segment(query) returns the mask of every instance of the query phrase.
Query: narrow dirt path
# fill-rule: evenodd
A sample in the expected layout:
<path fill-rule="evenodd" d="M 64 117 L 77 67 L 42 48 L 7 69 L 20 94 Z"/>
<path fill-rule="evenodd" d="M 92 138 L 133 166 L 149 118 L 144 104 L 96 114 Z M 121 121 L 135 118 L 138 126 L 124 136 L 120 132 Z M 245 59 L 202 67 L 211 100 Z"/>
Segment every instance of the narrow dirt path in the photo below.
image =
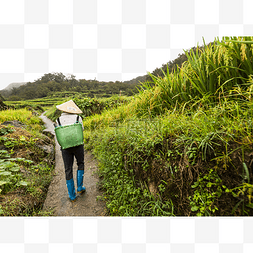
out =
<path fill-rule="evenodd" d="M 71 203 L 68 198 L 67 189 L 64 170 L 64 166 L 60 149 L 60 147 L 57 141 L 55 141 L 55 175 L 50 185 L 45 202 L 43 207 L 43 211 L 49 211 L 50 209 L 54 209 L 54 216 L 102 216 L 106 215 L 105 207 L 105 203 L 101 200 L 97 200 L 97 196 L 103 195 L 102 193 L 98 188 L 97 184 L 100 180 L 96 174 L 97 169 L 97 162 L 93 156 L 90 152 L 85 151 L 85 163 L 84 182 L 83 184 L 86 188 L 86 192 L 80 196 L 74 203 Z M 54 129 L 53 122 L 46 117 L 42 113 L 41 117 L 45 124 L 46 130 L 54 134 Z M 74 168 L 73 172 L 75 184 L 76 187 L 76 172 L 77 168 L 76 161 L 74 161 Z"/>

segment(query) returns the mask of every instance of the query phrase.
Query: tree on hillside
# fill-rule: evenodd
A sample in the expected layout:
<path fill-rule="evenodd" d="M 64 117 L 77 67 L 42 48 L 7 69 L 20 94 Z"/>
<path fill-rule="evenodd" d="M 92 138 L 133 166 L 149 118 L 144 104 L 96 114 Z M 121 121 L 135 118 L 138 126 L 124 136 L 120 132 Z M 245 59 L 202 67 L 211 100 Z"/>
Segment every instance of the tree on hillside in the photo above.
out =
<path fill-rule="evenodd" d="M 138 87 L 147 81 L 152 85 L 153 81 L 149 74 L 137 77 L 128 81 L 120 82 L 121 81 L 109 82 L 100 82 L 96 79 L 92 80 L 88 80 L 84 79 L 76 80 L 76 78 L 73 74 L 66 77 L 63 73 L 45 73 L 42 77 L 38 79 L 33 82 L 29 82 L 17 88 L 14 88 L 10 91 L 1 91 L 1 94 L 7 99 L 15 99 L 19 98 L 19 100 L 31 99 L 45 97 L 52 94 L 54 92 L 77 92 L 82 93 L 86 96 L 96 96 L 100 97 L 104 96 L 108 97 L 114 94 L 119 94 L 120 92 L 125 95 L 133 95 L 138 93 Z M 171 73 L 176 67 L 181 67 L 183 63 L 188 60 L 184 52 L 183 54 L 179 54 L 177 58 L 164 64 L 160 68 L 156 68 L 151 74 L 155 76 L 163 76 L 163 71 L 166 75 L 167 70 Z M 195 47 L 191 49 L 196 53 L 196 49 Z"/>
<path fill-rule="evenodd" d="M 0 94 L 0 99 L 1 101 L 5 101 L 4 97 Z"/>
<path fill-rule="evenodd" d="M 71 73 L 70 77 L 67 78 L 67 80 L 71 87 L 76 87 L 78 85 L 78 81 L 77 81 L 75 76 L 72 74 Z"/>
<path fill-rule="evenodd" d="M 14 95 L 18 95 L 18 88 L 14 87 L 11 89 L 11 94 Z"/>
<path fill-rule="evenodd" d="M 51 81 L 54 81 L 60 83 L 66 80 L 66 76 L 65 78 L 64 74 L 60 73 L 46 73 L 48 74 L 44 74 L 44 76 L 43 76 L 34 82 L 37 83 L 47 83 Z"/>

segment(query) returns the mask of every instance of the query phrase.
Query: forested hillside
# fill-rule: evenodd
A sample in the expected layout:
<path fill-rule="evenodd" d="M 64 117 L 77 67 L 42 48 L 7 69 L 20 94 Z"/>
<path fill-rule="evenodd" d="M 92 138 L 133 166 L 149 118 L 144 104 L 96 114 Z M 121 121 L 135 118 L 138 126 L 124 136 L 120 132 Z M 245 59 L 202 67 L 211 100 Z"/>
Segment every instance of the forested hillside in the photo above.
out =
<path fill-rule="evenodd" d="M 130 96 L 138 93 L 138 87 L 142 84 L 140 83 L 149 82 L 152 86 L 153 81 L 149 74 L 142 76 L 137 77 L 131 80 L 122 82 L 118 81 L 103 82 L 96 80 L 87 80 L 83 79 L 77 80 L 74 75 L 66 76 L 61 73 L 48 73 L 33 82 L 29 82 L 21 87 L 14 87 L 10 90 L 1 90 L 0 93 L 6 100 L 12 101 L 27 100 L 31 99 L 47 97 L 51 97 L 55 95 L 56 92 L 58 96 L 64 96 L 68 95 L 68 92 L 72 94 L 77 93 L 82 94 L 82 96 L 93 98 L 94 97 L 110 97 L 113 95 L 121 95 Z M 171 72 L 178 67 L 181 67 L 183 63 L 187 60 L 186 53 L 181 54 L 174 60 L 162 65 L 162 67 L 155 69 L 152 73 L 152 75 L 157 76 L 162 76 L 164 71 L 166 74 L 168 69 L 169 72 Z M 196 48 L 192 48 L 191 50 L 196 51 Z"/>

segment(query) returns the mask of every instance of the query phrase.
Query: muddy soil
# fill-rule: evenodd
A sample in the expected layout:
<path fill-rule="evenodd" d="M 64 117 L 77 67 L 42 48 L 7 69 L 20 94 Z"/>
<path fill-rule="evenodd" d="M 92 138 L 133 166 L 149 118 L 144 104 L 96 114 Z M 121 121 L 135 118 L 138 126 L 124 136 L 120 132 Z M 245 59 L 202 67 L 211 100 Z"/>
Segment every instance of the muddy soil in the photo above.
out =
<path fill-rule="evenodd" d="M 79 196 L 74 203 L 70 202 L 68 196 L 64 170 L 64 166 L 60 149 L 60 147 L 57 141 L 55 141 L 55 175 L 49 187 L 46 199 L 43 207 L 43 211 L 48 211 L 53 210 L 53 214 L 56 216 L 106 216 L 106 209 L 105 204 L 102 200 L 98 200 L 97 197 L 102 195 L 102 193 L 98 186 L 99 178 L 96 173 L 98 169 L 96 161 L 93 156 L 90 152 L 85 151 L 84 157 L 85 161 L 84 182 L 83 184 L 86 188 L 86 192 Z M 46 129 L 44 130 L 54 134 L 54 129 L 53 122 L 46 117 L 42 113 L 41 117 L 45 124 Z M 75 184 L 76 187 L 76 174 L 77 168 L 76 161 L 74 161 L 74 168 L 73 172 Z"/>

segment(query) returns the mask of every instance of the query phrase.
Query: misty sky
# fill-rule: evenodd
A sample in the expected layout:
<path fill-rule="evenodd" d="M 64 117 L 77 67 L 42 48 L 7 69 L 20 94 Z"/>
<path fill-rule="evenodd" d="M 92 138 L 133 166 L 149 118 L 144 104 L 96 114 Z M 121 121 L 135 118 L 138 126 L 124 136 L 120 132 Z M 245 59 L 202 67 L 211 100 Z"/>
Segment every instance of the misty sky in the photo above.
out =
<path fill-rule="evenodd" d="M 35 81 L 46 73 L 61 72 L 65 75 L 72 74 L 78 79 L 96 79 L 102 81 L 125 81 L 145 74 L 174 59 L 186 49 L 202 44 L 202 36 L 208 44 L 217 37 L 245 35 L 249 33 L 253 19 L 249 9 L 250 1 L 245 1 L 241 4 L 234 0 L 213 1 L 207 0 L 121 0 L 73 1 L 65 0 L 35 1 L 29 0 L 23 1 L 12 0 L 8 1 L 2 1 L 0 11 L 0 90 L 13 82 Z M 230 6 L 229 11 L 226 7 L 227 2 Z"/>

